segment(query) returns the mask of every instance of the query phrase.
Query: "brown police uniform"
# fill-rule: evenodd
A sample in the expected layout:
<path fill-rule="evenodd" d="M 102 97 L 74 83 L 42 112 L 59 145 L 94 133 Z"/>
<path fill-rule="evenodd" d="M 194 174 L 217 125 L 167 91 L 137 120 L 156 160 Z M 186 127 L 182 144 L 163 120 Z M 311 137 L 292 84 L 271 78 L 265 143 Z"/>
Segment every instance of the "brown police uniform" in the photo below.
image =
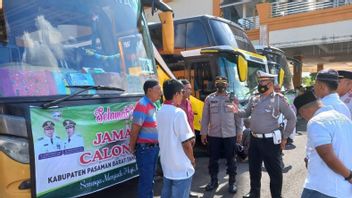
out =
<path fill-rule="evenodd" d="M 278 119 L 281 113 L 282 113 L 287 120 L 287 125 L 282 135 L 286 140 L 295 128 L 296 118 L 295 114 L 288 104 L 285 98 L 281 94 L 273 92 L 266 96 L 259 94 L 251 98 L 246 109 L 238 111 L 241 117 L 250 117 L 250 127 L 252 131 L 248 156 L 249 160 L 250 183 L 251 185 L 250 197 L 260 197 L 261 177 L 261 172 L 262 162 L 264 161 L 265 166 L 270 178 L 270 187 L 272 198 L 281 197 L 282 181 L 281 152 L 280 144 L 274 144 L 273 135 L 274 137 L 273 131 L 278 129 Z M 258 73 L 258 78 L 268 78 L 273 80 L 273 75 L 262 72 Z"/>
<path fill-rule="evenodd" d="M 223 151 L 225 157 L 227 161 L 227 172 L 229 175 L 229 189 L 233 194 L 236 190 L 235 185 L 236 168 L 237 170 L 236 162 L 234 158 L 235 152 L 236 134 L 241 134 L 243 129 L 243 121 L 238 115 L 233 113 L 233 105 L 235 98 L 229 96 L 231 95 L 227 93 L 224 95 L 218 95 L 217 92 L 211 94 L 205 99 L 205 103 L 203 109 L 202 119 L 201 124 L 201 135 L 207 135 L 209 154 L 210 155 L 208 168 L 211 178 L 211 182 L 207 190 L 212 190 L 218 186 L 218 181 L 217 177 L 219 169 L 218 161 Z"/>

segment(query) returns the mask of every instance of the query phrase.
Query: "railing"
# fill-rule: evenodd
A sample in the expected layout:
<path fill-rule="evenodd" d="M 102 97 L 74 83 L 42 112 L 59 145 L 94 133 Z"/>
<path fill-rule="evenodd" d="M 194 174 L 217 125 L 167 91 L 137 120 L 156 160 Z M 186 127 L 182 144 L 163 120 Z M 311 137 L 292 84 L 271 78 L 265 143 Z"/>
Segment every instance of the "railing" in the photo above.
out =
<path fill-rule="evenodd" d="M 259 22 L 259 18 L 258 16 L 254 16 L 252 17 L 242 18 L 238 20 L 238 24 L 245 30 L 255 29 L 259 29 L 260 24 Z"/>
<path fill-rule="evenodd" d="M 352 4 L 352 0 L 332 0 L 334 1 L 329 1 L 309 2 L 296 2 L 284 3 L 276 2 L 272 3 L 272 17 L 276 17 L 289 15 L 301 13 L 318 10 L 337 7 Z"/>

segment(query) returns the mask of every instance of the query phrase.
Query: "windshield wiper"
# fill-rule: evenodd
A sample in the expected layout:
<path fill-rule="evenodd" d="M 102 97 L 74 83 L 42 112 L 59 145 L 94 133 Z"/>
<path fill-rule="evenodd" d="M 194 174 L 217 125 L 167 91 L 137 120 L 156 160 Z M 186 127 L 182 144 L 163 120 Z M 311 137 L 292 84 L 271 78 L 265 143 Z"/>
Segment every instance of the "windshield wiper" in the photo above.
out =
<path fill-rule="evenodd" d="M 114 87 L 105 86 L 99 85 L 70 85 L 72 86 L 67 86 L 65 87 L 72 88 L 78 88 L 83 90 L 81 90 L 76 92 L 71 95 L 66 96 L 62 98 L 60 98 L 56 100 L 46 103 L 42 105 L 42 108 L 48 108 L 59 103 L 69 99 L 86 91 L 91 89 L 98 90 L 105 90 L 109 91 L 110 90 L 115 91 L 119 91 L 124 92 L 125 90 L 120 88 Z"/>

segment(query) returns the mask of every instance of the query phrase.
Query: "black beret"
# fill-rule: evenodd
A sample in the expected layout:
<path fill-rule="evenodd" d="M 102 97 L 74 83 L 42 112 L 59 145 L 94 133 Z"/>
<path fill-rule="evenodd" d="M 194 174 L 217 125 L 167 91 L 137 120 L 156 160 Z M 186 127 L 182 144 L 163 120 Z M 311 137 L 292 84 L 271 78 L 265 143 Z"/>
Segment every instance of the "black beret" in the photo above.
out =
<path fill-rule="evenodd" d="M 294 99 L 294 103 L 293 101 L 295 107 L 297 111 L 298 112 L 301 107 L 309 103 L 316 101 L 317 99 L 313 92 L 311 91 L 307 91 L 302 94 L 298 96 Z"/>
<path fill-rule="evenodd" d="M 320 81 L 338 81 L 339 77 L 339 75 L 337 71 L 332 69 L 328 69 L 330 70 L 323 70 L 319 72 L 318 73 L 316 79 Z"/>
<path fill-rule="evenodd" d="M 338 73 L 341 78 L 352 79 L 352 71 L 343 70 L 339 70 Z"/>

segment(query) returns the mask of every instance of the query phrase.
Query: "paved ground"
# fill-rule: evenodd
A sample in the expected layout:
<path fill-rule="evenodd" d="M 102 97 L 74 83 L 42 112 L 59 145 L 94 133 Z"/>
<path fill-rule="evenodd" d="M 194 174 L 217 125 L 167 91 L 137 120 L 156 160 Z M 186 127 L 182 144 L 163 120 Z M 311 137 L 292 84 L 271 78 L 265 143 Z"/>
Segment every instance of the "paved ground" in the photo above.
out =
<path fill-rule="evenodd" d="M 237 177 L 238 191 L 235 195 L 227 193 L 227 184 L 228 176 L 225 175 L 226 169 L 225 160 L 220 160 L 220 167 L 219 180 L 220 184 L 217 190 L 212 192 L 205 192 L 204 187 L 208 183 L 209 179 L 207 171 L 208 158 L 203 157 L 201 158 L 197 158 L 197 164 L 195 176 L 193 178 L 192 187 L 192 191 L 197 193 L 198 197 L 211 198 L 218 198 L 222 197 L 227 198 L 240 198 L 249 191 L 249 181 L 248 164 L 244 162 L 238 163 L 238 173 Z M 284 151 L 284 161 L 288 172 L 284 173 L 283 196 L 285 198 L 295 198 L 299 197 L 302 191 L 302 188 L 306 174 L 306 169 L 304 165 L 303 159 L 305 155 L 306 133 L 304 132 L 299 132 L 303 135 L 297 135 L 294 144 L 296 148 Z M 136 197 L 137 188 L 136 184 L 138 179 L 134 179 L 99 193 L 94 194 L 88 197 L 122 197 L 122 198 L 126 197 L 131 198 Z M 269 178 L 267 173 L 263 171 L 262 184 L 262 198 L 270 198 Z M 155 197 L 160 197 L 160 192 L 162 185 L 162 179 L 157 179 L 154 187 L 155 191 Z M 305 130 L 303 126 L 298 126 L 298 130 Z M 291 170 L 289 166 L 292 166 Z"/>

